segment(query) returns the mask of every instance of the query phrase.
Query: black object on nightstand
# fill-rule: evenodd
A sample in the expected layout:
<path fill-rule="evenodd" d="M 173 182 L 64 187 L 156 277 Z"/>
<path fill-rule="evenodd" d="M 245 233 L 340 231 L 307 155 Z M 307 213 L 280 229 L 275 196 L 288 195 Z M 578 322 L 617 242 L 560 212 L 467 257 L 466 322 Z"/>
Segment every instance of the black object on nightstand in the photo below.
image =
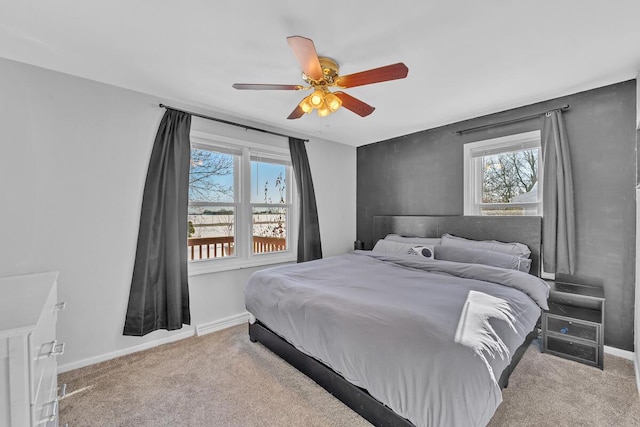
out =
<path fill-rule="evenodd" d="M 605 298 L 603 289 L 591 286 L 551 281 L 546 281 L 550 284 L 549 310 L 542 313 L 542 330 L 543 342 L 542 351 L 590 365 L 603 369 L 603 357 Z"/>

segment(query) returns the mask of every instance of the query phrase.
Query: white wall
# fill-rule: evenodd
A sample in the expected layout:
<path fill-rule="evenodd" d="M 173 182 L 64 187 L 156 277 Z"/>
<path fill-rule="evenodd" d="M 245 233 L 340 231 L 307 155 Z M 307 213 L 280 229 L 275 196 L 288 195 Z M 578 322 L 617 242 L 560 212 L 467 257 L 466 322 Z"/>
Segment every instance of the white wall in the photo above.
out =
<path fill-rule="evenodd" d="M 155 133 L 164 110 L 157 107 L 160 102 L 181 106 L 163 99 L 22 64 L 0 59 L 0 127 L 3 137 L 0 150 L 0 276 L 59 270 L 59 298 L 67 302 L 67 309 L 59 314 L 58 338 L 67 343 L 65 354 L 58 359 L 61 366 L 74 367 L 166 340 L 185 336 L 185 331 L 156 331 L 144 337 L 127 337 L 122 335 L 135 251 L 143 186 Z M 313 139 L 307 145 L 319 208 L 324 253 L 328 256 L 351 250 L 355 234 L 355 148 Z M 190 277 L 190 288 L 193 326 L 210 323 L 244 312 L 243 289 L 247 279 L 256 268 Z M 283 144 L 283 139 L 255 135 L 251 132 L 193 118 L 193 129 L 261 139 L 262 143 Z"/>
<path fill-rule="evenodd" d="M 355 239 L 356 219 L 356 151 L 354 147 L 336 143 L 311 139 L 307 144 L 307 151 L 314 182 L 314 188 L 318 210 L 323 256 L 326 257 L 344 253 L 353 250 L 353 243 Z M 320 175 L 322 179 L 315 178 Z"/>

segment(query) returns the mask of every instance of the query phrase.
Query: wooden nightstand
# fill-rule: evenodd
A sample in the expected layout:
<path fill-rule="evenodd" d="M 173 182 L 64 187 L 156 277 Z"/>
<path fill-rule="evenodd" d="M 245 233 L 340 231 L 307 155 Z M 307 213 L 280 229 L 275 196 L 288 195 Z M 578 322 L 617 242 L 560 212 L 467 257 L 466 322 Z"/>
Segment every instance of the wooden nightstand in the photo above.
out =
<path fill-rule="evenodd" d="M 542 313 L 542 332 L 543 342 L 542 351 L 590 365 L 603 369 L 603 355 L 605 300 L 603 288 L 561 282 L 547 281 L 550 285 L 549 310 Z"/>

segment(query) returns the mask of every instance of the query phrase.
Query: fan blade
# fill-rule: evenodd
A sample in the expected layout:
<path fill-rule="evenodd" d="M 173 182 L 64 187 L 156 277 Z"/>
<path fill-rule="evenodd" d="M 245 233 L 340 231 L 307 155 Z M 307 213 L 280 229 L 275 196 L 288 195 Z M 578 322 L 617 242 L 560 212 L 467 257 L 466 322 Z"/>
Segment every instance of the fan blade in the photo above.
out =
<path fill-rule="evenodd" d="M 288 119 L 297 119 L 303 116 L 305 113 L 299 105 L 298 105 L 287 118 Z"/>
<path fill-rule="evenodd" d="M 338 91 L 333 93 L 342 101 L 342 107 L 346 108 L 362 117 L 370 115 L 375 109 L 375 108 L 346 93 Z"/>
<path fill-rule="evenodd" d="M 292 85 L 270 84 L 243 84 L 237 83 L 232 85 L 233 88 L 241 90 L 301 90 L 305 88 L 300 85 Z"/>
<path fill-rule="evenodd" d="M 405 78 L 408 73 L 408 69 L 404 63 L 398 63 L 377 68 L 344 76 L 340 76 L 336 81 L 337 85 L 344 88 L 348 88 L 365 85 L 392 80 Z"/>
<path fill-rule="evenodd" d="M 322 80 L 324 76 L 313 41 L 307 38 L 299 36 L 292 36 L 287 37 L 287 41 L 298 61 L 305 75 L 314 80 Z"/>

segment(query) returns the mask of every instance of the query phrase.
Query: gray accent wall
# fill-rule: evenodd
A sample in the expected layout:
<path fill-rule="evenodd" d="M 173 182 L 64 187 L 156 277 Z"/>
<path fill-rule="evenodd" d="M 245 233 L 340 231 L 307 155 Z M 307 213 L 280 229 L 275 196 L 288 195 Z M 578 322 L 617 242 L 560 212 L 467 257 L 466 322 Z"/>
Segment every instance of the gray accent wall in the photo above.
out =
<path fill-rule="evenodd" d="M 539 118 L 464 134 L 453 134 L 455 130 L 501 122 L 570 104 L 570 109 L 563 114 L 568 132 L 574 177 L 577 247 L 577 270 L 575 276 L 558 276 L 557 280 L 575 281 L 604 288 L 606 300 L 605 344 L 629 351 L 634 351 L 635 224 L 636 146 L 636 80 L 616 84 L 470 120 L 359 147 L 357 151 L 357 239 L 364 241 L 369 250 L 373 244 L 373 215 L 463 215 L 463 145 L 467 143 L 540 129 L 543 121 Z"/>

